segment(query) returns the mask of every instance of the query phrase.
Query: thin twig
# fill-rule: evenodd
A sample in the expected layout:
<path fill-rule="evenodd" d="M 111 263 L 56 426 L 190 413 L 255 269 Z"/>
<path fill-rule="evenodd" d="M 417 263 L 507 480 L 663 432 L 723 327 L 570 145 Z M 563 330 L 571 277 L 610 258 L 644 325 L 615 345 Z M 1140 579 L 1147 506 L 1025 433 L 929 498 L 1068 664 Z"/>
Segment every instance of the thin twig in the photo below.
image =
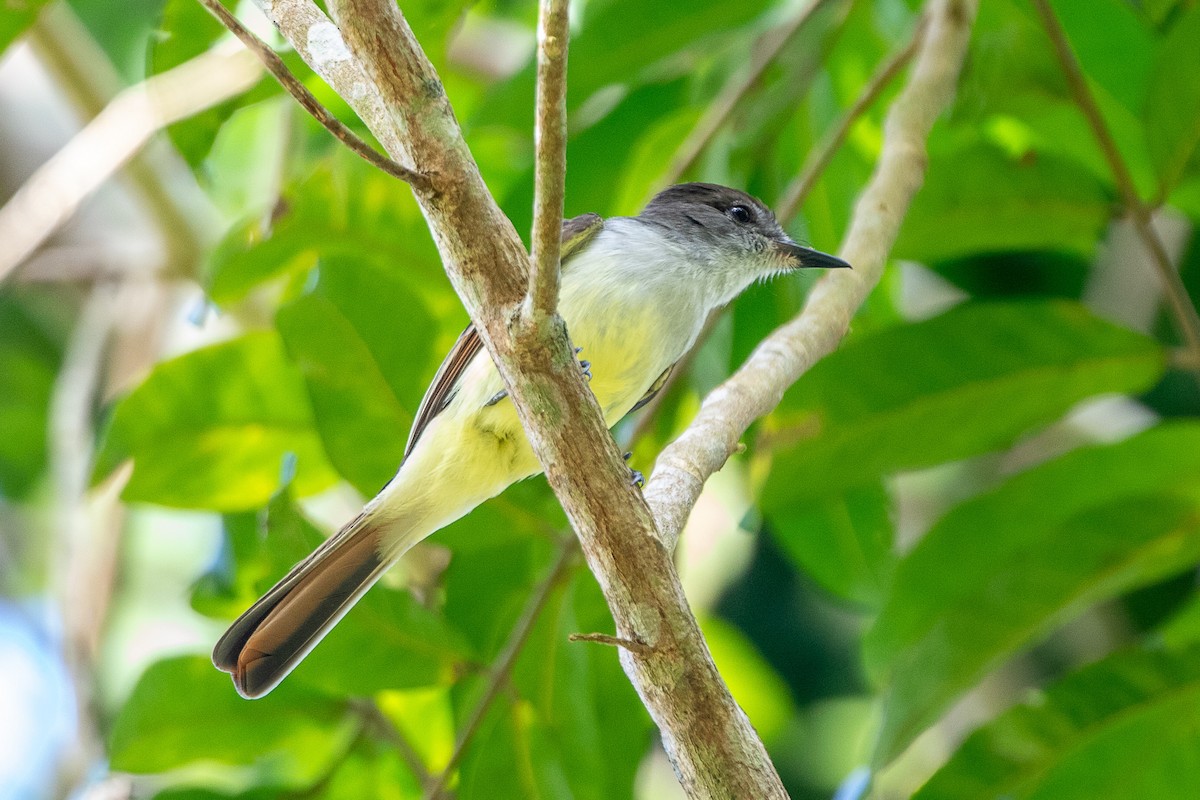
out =
<path fill-rule="evenodd" d="M 549 573 L 531 596 L 521 616 L 513 628 L 504 649 L 497 657 L 491 668 L 489 682 L 483 694 L 471 712 L 458 737 L 451 757 L 444 769 L 431 784 L 424 795 L 425 800 L 438 800 L 443 794 L 447 782 L 460 761 L 495 699 L 504 685 L 531 632 L 553 591 L 566 574 L 572 560 L 578 551 L 578 540 L 572 536 L 563 538 L 556 560 Z"/>
<path fill-rule="evenodd" d="M 1186 349 L 1178 349 L 1170 351 L 1168 362 L 1172 368 L 1187 371 L 1200 371 L 1200 353 Z"/>
<path fill-rule="evenodd" d="M 566 80 L 569 26 L 567 0 L 542 0 L 539 6 L 535 139 L 536 152 L 534 214 L 531 247 L 531 267 L 529 279 L 529 307 L 534 317 L 554 315 L 558 299 L 561 239 L 566 161 Z"/>
<path fill-rule="evenodd" d="M 667 170 L 665 184 L 674 184 L 693 167 L 712 139 L 725 123 L 738 105 L 758 83 L 767 69 L 802 29 L 819 8 L 830 0 L 810 0 L 795 16 L 779 29 L 770 32 L 765 38 L 771 38 L 770 42 L 754 48 L 756 58 L 750 69 L 745 75 L 726 84 L 717 97 L 697 122 L 678 149 Z"/>
<path fill-rule="evenodd" d="M 368 699 L 352 701 L 352 706 L 366 724 L 390 743 L 399 754 L 417 779 L 422 788 L 429 786 L 433 779 L 420 755 L 405 735 L 379 707 L 375 701 Z"/>
<path fill-rule="evenodd" d="M 56 572 L 53 580 L 61 616 L 63 657 L 73 684 L 78 736 L 60 755 L 58 796 L 67 797 L 77 792 L 94 761 L 103 751 L 102 715 L 96 691 L 96 666 L 100 658 L 101 638 L 111 604 L 116 578 L 123 511 L 113 487 L 93 493 L 89 491 L 89 475 L 94 446 L 93 408 L 101 392 L 109 346 L 119 318 L 121 286 L 96 284 L 85 302 L 69 341 L 50 404 L 49 443 L 57 513 Z"/>
<path fill-rule="evenodd" d="M 221 24 L 231 32 L 257 57 L 280 84 L 308 113 L 352 151 L 376 167 L 390 175 L 408 183 L 416 190 L 422 192 L 433 192 L 432 183 L 427 175 L 399 164 L 376 150 L 353 132 L 318 101 L 315 97 L 292 73 L 274 49 L 247 28 L 217 0 L 198 0 Z"/>
<path fill-rule="evenodd" d="M 167 141 L 150 139 L 121 170 L 120 176 L 140 199 L 142 208 L 153 220 L 165 249 L 164 258 L 150 270 L 108 248 L 84 247 L 88 255 L 74 261 L 80 272 L 86 272 L 89 262 L 111 262 L 116 269 L 101 269 L 101 279 L 118 275 L 127 280 L 144 276 L 155 268 L 163 277 L 195 279 L 204 261 L 196 255 L 207 251 L 221 237 L 221 215 L 197 183 L 178 178 L 186 169 L 181 156 Z M 107 55 L 67 3 L 54 3 L 44 9 L 24 38 L 82 120 L 95 118 L 126 87 Z M 22 279 L 41 279 L 47 251 L 43 246 L 38 254 L 38 269 L 25 270 Z M 240 52 L 237 56 L 253 71 L 259 68 Z M 48 280 L 73 280 L 72 276 L 52 277 Z M 68 264 L 74 260 L 68 257 L 59 263 Z M 79 279 L 91 279 L 92 275 L 84 274 Z"/>
<path fill-rule="evenodd" d="M 1080 65 L 1067 39 L 1065 31 L 1047 0 L 1033 0 L 1051 42 L 1073 98 L 1086 119 L 1112 172 L 1126 210 L 1131 217 L 1138 234 L 1151 254 L 1153 263 L 1159 275 L 1177 328 L 1188 349 L 1200 355 L 1200 315 L 1191 301 L 1186 287 L 1153 226 L 1151 209 L 1142 201 L 1130 172 L 1092 94 Z"/>
<path fill-rule="evenodd" d="M 638 655 L 643 655 L 649 652 L 651 648 L 643 642 L 596 632 L 598 633 L 576 633 L 568 635 L 568 640 L 572 642 L 587 642 L 622 648 Z"/>
<path fill-rule="evenodd" d="M 0 211 L 0 282 L 4 279 L 72 215 L 84 201 L 141 150 L 155 133 L 167 126 L 242 93 L 260 79 L 261 70 L 250 56 L 218 46 L 176 67 L 122 91 L 66 145 L 33 173 Z"/>
<path fill-rule="evenodd" d="M 312 0 L 253 0 L 254 4 L 275 26 L 306 64 L 345 101 L 368 128 L 392 159 L 411 169 L 413 163 L 399 125 L 359 61 L 351 55 L 340 30 L 322 7 Z M 327 0 L 326 8 L 333 4 Z"/>
<path fill-rule="evenodd" d="M 926 140 L 937 116 L 952 100 L 965 54 L 976 9 L 976 0 L 930 0 L 928 30 L 907 84 L 887 114 L 883 148 L 874 174 L 857 202 L 841 254 L 855 269 L 830 271 L 814 286 L 800 315 L 768 336 L 732 377 L 708 395 L 689 428 L 661 453 L 644 495 L 653 512 L 665 547 L 672 551 L 707 478 L 724 465 L 750 424 L 778 404 L 784 391 L 820 358 L 835 349 L 849 327 L 851 318 L 882 276 L 885 261 L 911 200 L 924 179 Z"/>
<path fill-rule="evenodd" d="M 811 151 L 802 171 L 789 185 L 775 208 L 778 218 L 785 223 L 793 218 L 843 143 L 853 125 L 876 101 L 885 89 L 901 72 L 917 51 L 926 26 L 927 18 L 923 15 L 919 20 L 909 42 L 899 51 L 880 65 L 855 102 L 841 117 L 833 128 L 829 129 L 816 148 Z"/>

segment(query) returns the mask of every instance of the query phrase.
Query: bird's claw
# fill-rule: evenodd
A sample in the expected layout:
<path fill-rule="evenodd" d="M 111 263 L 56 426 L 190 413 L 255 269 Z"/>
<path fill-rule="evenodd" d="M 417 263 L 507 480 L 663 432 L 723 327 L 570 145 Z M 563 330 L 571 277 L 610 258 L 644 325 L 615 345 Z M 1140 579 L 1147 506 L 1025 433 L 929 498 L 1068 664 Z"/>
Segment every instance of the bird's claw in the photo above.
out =
<path fill-rule="evenodd" d="M 630 468 L 630 484 L 640 489 L 644 488 L 646 482 L 643 473 L 638 470 Z M 627 462 L 630 460 L 633 455 L 631 451 L 627 451 L 622 454 L 623 460 Z"/>
<path fill-rule="evenodd" d="M 584 360 L 580 360 L 579 363 L 586 380 L 590 381 L 592 378 L 591 365 L 590 361 Z"/>

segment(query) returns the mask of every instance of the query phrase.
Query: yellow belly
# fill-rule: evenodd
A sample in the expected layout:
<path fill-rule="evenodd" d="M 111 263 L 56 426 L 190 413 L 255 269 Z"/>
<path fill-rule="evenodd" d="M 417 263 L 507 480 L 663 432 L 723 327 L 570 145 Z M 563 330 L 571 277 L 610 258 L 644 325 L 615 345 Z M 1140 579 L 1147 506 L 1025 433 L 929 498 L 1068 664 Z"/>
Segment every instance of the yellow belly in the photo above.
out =
<path fill-rule="evenodd" d="M 402 538 L 391 545 L 396 555 L 424 537 L 454 521 L 515 482 L 541 471 L 510 398 L 489 403 L 505 387 L 485 350 L 476 357 L 463 374 L 457 394 L 444 411 L 432 420 L 394 479 L 375 501 L 381 512 L 404 521 Z M 679 355 L 669 345 L 679 348 L 689 342 L 688 332 L 662 330 L 662 316 L 653 305 L 637 304 L 626 314 L 582 315 L 568 292 L 564 294 L 562 310 L 574 346 L 583 348 L 578 357 L 590 362 L 592 377 L 589 384 L 603 411 L 606 423 L 611 427 L 627 413 Z"/>

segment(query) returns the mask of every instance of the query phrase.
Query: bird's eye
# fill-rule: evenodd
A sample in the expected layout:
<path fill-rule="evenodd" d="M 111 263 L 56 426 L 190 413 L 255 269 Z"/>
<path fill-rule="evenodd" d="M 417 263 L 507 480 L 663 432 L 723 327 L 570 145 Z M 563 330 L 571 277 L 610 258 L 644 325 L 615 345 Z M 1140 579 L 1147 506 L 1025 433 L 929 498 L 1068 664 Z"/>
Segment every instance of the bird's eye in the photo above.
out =
<path fill-rule="evenodd" d="M 732 206 L 726 212 L 729 217 L 738 224 L 748 224 L 752 222 L 754 218 L 753 213 L 746 206 Z"/>

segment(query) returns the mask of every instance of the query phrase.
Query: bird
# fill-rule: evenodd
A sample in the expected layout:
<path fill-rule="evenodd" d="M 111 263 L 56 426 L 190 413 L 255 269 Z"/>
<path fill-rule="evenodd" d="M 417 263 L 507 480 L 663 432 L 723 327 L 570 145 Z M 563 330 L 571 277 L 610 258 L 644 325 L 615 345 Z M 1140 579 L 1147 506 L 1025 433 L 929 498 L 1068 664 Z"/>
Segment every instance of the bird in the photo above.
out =
<path fill-rule="evenodd" d="M 792 241 L 765 203 L 740 190 L 709 183 L 683 183 L 659 191 L 637 216 L 604 218 L 590 213 L 563 221 L 559 310 L 578 355 L 609 427 L 647 402 L 661 389 L 675 365 L 694 344 L 711 312 L 727 304 L 754 282 L 803 268 L 848 268 L 846 261 Z M 264 696 L 279 684 L 386 571 L 411 547 L 519 481 L 541 471 L 502 381 L 473 324 L 466 327 L 443 362 L 417 409 L 402 460 L 394 477 L 355 517 L 293 568 L 231 625 L 213 648 L 213 665 L 231 674 L 237 692 L 248 699 Z"/>

